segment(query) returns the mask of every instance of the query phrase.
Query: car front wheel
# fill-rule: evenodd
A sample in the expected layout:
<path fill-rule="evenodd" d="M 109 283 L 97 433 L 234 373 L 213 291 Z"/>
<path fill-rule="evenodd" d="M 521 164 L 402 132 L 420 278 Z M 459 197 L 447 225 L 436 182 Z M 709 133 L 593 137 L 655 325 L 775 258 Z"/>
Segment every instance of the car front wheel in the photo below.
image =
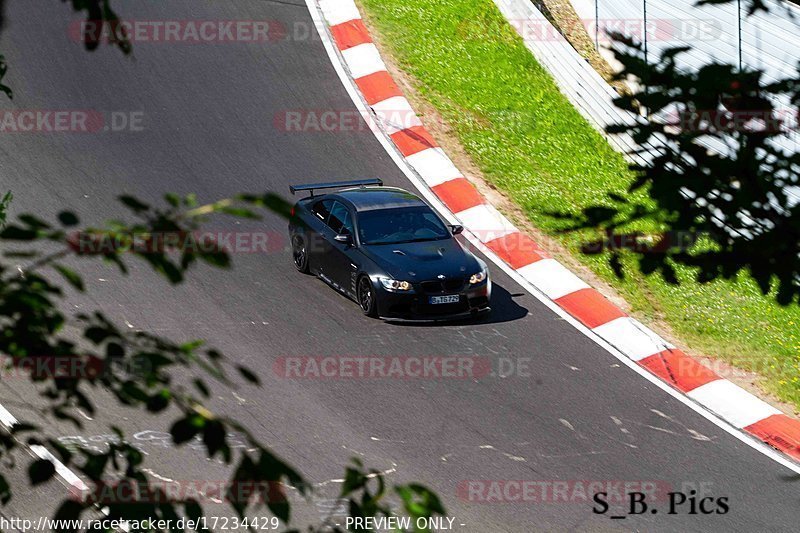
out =
<path fill-rule="evenodd" d="M 377 308 L 375 291 L 368 276 L 362 276 L 359 281 L 358 290 L 358 301 L 361 307 L 362 311 L 365 315 L 373 318 L 377 317 Z"/>
<path fill-rule="evenodd" d="M 305 274 L 309 273 L 308 251 L 304 239 L 299 236 L 295 236 L 293 239 L 292 251 L 293 249 L 293 261 L 295 266 L 298 271 Z"/>

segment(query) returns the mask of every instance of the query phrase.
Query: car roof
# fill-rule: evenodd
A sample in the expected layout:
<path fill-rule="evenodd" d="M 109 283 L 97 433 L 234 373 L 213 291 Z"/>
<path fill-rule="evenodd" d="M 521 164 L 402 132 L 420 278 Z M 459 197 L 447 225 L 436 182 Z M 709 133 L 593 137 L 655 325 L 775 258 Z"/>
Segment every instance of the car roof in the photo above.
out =
<path fill-rule="evenodd" d="M 359 187 L 357 188 L 345 189 L 331 196 L 340 198 L 351 204 L 354 209 L 359 212 L 383 209 L 426 206 L 427 204 L 417 196 L 409 192 L 399 188 L 391 187 Z"/>

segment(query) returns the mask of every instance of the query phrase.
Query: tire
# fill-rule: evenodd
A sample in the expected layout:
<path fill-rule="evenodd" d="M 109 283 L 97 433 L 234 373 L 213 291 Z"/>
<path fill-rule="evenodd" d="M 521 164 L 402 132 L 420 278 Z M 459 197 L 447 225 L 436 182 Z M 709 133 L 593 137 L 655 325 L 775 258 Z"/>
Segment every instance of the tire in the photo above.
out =
<path fill-rule="evenodd" d="M 376 293 L 368 276 L 363 276 L 359 278 L 357 294 L 358 298 L 358 302 L 364 315 L 373 318 L 377 318 L 377 312 Z"/>
<path fill-rule="evenodd" d="M 300 235 L 293 237 L 292 246 L 293 262 L 296 269 L 303 274 L 309 274 L 309 264 L 308 251 L 304 240 Z"/>

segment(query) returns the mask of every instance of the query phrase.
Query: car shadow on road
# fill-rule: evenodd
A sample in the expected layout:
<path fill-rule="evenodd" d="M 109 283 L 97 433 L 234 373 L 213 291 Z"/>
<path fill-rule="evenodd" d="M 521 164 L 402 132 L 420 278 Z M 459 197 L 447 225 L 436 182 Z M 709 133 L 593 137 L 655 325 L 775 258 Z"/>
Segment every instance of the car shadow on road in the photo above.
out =
<path fill-rule="evenodd" d="M 386 320 L 387 324 L 410 327 L 438 327 L 455 325 L 480 324 L 493 324 L 514 321 L 525 317 L 528 313 L 528 309 L 518 304 L 514 299 L 524 296 L 524 293 L 513 294 L 509 293 L 506 289 L 497 283 L 493 283 L 491 300 L 490 301 L 491 313 L 454 321 L 424 322 L 406 322 Z"/>

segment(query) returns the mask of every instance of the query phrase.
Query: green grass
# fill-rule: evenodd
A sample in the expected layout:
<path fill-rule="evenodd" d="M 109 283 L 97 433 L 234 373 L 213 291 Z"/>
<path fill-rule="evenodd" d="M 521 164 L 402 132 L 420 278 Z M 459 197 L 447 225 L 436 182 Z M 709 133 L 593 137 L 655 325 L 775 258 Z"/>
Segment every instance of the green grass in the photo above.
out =
<path fill-rule="evenodd" d="M 565 222 L 551 214 L 556 211 L 578 214 L 583 207 L 602 202 L 608 191 L 624 193 L 633 178 L 623 158 L 576 111 L 489 0 L 359 0 L 369 19 L 402 69 L 411 77 L 419 93 L 441 114 L 488 181 L 512 198 L 535 226 L 554 236 Z M 586 256 L 578 253 L 574 235 L 568 245 L 575 257 L 608 282 L 631 304 L 634 314 L 645 320 L 663 320 L 689 347 L 764 375 L 764 387 L 800 409 L 800 306 L 780 307 L 770 297 L 761 295 L 755 284 L 746 279 L 697 284 L 688 268 L 679 270 L 680 287 L 671 286 L 657 276 L 644 276 L 635 271 L 635 264 L 628 259 L 625 280 L 616 279 L 602 256 Z"/>

